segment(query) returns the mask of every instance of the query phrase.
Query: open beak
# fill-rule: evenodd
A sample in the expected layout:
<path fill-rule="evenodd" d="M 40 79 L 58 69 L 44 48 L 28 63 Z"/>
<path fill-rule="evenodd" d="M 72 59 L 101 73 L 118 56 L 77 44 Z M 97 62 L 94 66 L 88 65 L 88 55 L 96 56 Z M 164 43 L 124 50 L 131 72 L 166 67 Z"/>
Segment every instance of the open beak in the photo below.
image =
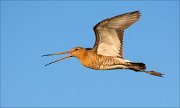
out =
<path fill-rule="evenodd" d="M 64 54 L 70 53 L 70 51 L 65 51 L 67 52 L 59 52 L 51 54 L 42 55 L 42 57 L 47 56 L 52 56 Z"/>
<path fill-rule="evenodd" d="M 70 51 L 65 51 L 67 52 L 59 52 L 52 54 L 42 55 L 42 57 L 47 56 L 52 56 L 64 54 L 70 53 Z M 73 56 L 69 55 L 68 56 L 58 59 L 45 65 L 46 66 L 50 65 L 51 64 L 59 61 L 64 59 L 72 57 Z"/>

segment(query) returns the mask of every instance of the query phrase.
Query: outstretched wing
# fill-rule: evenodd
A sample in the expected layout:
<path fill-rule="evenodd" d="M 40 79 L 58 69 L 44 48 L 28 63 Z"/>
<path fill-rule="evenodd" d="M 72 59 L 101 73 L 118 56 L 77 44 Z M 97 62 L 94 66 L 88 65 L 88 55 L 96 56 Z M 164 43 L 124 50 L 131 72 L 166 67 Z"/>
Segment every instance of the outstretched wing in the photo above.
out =
<path fill-rule="evenodd" d="M 93 28 L 96 36 L 96 41 L 94 45 L 93 50 L 94 51 L 98 54 L 106 56 L 117 56 L 123 58 L 123 31 L 138 20 L 140 16 L 140 12 L 138 11 L 133 11 L 135 12 L 131 12 L 120 15 L 110 18 L 104 20 L 100 22 Z"/>

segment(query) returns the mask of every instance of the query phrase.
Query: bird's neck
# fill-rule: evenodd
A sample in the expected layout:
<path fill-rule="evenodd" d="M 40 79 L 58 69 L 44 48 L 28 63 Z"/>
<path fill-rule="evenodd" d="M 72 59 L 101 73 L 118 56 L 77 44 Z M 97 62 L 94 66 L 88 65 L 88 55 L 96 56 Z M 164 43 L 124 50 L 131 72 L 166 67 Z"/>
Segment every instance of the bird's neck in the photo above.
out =
<path fill-rule="evenodd" d="M 79 55 L 77 58 L 80 60 L 81 64 L 82 64 L 87 67 L 91 68 L 95 66 L 93 66 L 94 64 L 94 62 L 96 58 L 96 54 L 95 54 L 90 50 L 86 50 L 80 54 Z"/>
<path fill-rule="evenodd" d="M 83 50 L 82 52 L 77 55 L 77 57 L 80 61 L 85 59 L 88 55 L 88 51 L 87 50 Z"/>

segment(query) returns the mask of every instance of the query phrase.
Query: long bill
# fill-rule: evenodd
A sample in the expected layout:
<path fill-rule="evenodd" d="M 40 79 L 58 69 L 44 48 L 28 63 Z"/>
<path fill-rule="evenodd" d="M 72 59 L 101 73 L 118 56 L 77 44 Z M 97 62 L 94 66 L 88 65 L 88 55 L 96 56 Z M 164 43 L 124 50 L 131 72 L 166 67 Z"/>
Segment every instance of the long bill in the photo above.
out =
<path fill-rule="evenodd" d="M 72 57 L 71 55 L 64 57 L 56 60 L 45 65 L 46 66 L 47 66 L 51 64 L 59 61 L 64 59 Z"/>
<path fill-rule="evenodd" d="M 51 54 L 42 55 L 42 57 L 47 56 L 53 56 L 57 55 L 66 54 L 70 52 L 68 51 L 64 52 L 59 52 Z"/>

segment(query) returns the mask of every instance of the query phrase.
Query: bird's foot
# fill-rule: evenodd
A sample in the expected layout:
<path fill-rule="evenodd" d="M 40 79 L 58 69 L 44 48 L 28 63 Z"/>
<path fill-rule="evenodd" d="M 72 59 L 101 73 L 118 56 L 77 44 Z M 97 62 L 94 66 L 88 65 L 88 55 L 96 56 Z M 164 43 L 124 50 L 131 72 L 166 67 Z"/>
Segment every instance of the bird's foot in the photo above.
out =
<path fill-rule="evenodd" d="M 163 75 L 166 75 L 159 72 L 152 71 L 148 71 L 145 73 L 149 73 L 148 74 L 160 77 L 163 77 Z"/>

